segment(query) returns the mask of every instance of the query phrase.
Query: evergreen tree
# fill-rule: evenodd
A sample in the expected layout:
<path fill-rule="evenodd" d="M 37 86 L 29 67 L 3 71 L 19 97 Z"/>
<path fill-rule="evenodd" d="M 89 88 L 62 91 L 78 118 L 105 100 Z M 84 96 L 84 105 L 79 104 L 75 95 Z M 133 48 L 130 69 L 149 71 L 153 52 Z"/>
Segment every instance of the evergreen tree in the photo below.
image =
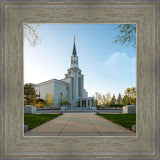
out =
<path fill-rule="evenodd" d="M 121 105 L 122 103 L 122 97 L 120 93 L 119 94 L 117 100 L 117 104 Z"/>
<path fill-rule="evenodd" d="M 26 83 L 24 86 L 24 105 L 35 105 L 36 103 L 36 99 L 38 96 L 36 93 L 36 91 L 32 84 L 30 83 Z"/>
<path fill-rule="evenodd" d="M 111 104 L 114 105 L 112 104 L 116 104 L 116 98 L 114 93 L 113 96 L 111 100 Z"/>
<path fill-rule="evenodd" d="M 108 102 L 106 102 L 108 106 L 111 102 L 111 97 L 110 93 L 107 93 L 106 96 L 106 100 Z"/>

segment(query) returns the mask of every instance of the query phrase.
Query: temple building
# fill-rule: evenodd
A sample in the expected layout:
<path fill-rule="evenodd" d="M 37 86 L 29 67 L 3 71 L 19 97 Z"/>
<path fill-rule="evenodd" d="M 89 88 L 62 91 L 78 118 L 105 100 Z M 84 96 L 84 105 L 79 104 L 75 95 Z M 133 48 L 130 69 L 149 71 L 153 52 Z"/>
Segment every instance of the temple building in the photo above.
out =
<path fill-rule="evenodd" d="M 50 93 L 53 98 L 54 102 L 54 106 L 58 106 L 60 105 L 60 101 L 67 101 L 71 104 L 70 106 L 71 108 L 75 108 L 79 107 L 80 108 L 84 107 L 89 108 L 93 105 L 93 97 L 88 97 L 88 93 L 87 92 L 84 88 L 84 76 L 81 69 L 79 69 L 78 60 L 78 56 L 76 51 L 75 38 L 74 36 L 73 52 L 72 50 L 72 53 L 71 58 L 70 67 L 67 71 L 67 74 L 65 74 L 65 78 L 60 80 L 54 79 L 49 80 L 35 85 L 37 92 L 40 96 L 40 98 L 45 99 L 47 93 Z"/>

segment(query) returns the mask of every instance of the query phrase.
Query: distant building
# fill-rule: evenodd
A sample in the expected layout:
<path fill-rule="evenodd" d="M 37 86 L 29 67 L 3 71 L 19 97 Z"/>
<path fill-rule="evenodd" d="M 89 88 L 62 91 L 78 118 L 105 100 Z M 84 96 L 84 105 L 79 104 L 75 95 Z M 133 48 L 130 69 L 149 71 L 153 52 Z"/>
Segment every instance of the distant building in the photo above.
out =
<path fill-rule="evenodd" d="M 84 88 L 84 76 L 79 68 L 78 63 L 78 58 L 76 50 L 75 42 L 75 38 L 74 36 L 74 40 L 73 51 L 71 57 L 71 62 L 70 67 L 65 75 L 65 78 L 60 80 L 55 79 L 49 80 L 38 84 L 37 83 L 35 87 L 37 91 L 37 94 L 41 95 L 40 96 L 40 98 L 45 99 L 47 93 L 50 93 L 54 100 L 54 104 L 55 106 L 59 106 L 59 104 L 61 101 L 61 99 L 69 102 L 70 103 L 72 108 L 79 107 L 87 107 L 92 106 L 93 102 L 93 97 L 88 97 L 88 94 Z"/>

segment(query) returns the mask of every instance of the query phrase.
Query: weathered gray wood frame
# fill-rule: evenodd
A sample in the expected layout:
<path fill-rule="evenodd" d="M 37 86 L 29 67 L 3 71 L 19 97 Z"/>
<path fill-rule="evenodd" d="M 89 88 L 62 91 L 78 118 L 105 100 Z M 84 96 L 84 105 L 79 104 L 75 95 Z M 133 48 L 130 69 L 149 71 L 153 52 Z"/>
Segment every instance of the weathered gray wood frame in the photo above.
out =
<path fill-rule="evenodd" d="M 2 110 L 2 158 L 40 158 L 45 159 L 49 158 L 60 159 L 91 159 L 124 158 L 158 158 L 158 128 L 159 86 L 158 68 L 159 64 L 158 41 L 158 3 L 154 2 L 138 2 L 134 1 L 130 2 L 107 2 L 103 1 L 99 2 L 64 2 L 60 1 L 54 2 L 2 2 L 2 46 L 1 63 L 2 71 L 1 88 L 2 98 L 1 102 Z M 23 98 L 24 94 L 23 85 L 23 23 L 137 23 L 137 136 L 124 136 L 126 137 L 116 136 L 112 137 L 108 136 L 79 136 L 71 137 L 63 136 L 59 137 L 53 136 L 29 137 L 23 136 Z"/>

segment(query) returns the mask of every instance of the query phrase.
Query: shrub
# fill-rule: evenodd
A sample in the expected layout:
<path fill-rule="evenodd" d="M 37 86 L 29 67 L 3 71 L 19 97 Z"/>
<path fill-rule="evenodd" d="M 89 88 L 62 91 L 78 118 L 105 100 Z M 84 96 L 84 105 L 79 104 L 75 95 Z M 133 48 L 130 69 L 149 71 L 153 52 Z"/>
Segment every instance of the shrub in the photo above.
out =
<path fill-rule="evenodd" d="M 113 104 L 109 105 L 109 107 L 123 107 L 123 105 L 117 104 Z"/>

